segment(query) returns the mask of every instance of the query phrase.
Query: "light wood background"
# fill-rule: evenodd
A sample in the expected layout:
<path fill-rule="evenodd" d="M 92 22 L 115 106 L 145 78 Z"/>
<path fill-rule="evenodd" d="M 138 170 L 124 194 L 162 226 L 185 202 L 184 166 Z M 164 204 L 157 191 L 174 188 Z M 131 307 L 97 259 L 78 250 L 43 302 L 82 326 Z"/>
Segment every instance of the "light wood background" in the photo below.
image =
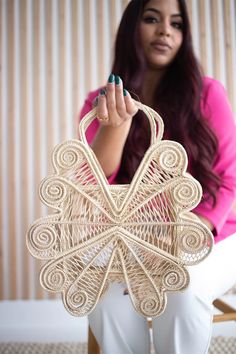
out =
<path fill-rule="evenodd" d="M 1 136 L 0 151 L 1 155 L 0 202 L 0 299 L 40 299 L 52 296 L 40 289 L 38 278 L 40 264 L 29 255 L 25 245 L 25 235 L 30 223 L 48 212 L 46 207 L 41 204 L 37 195 L 37 190 L 40 180 L 51 172 L 50 155 L 53 147 L 62 140 L 76 137 L 76 118 L 88 91 L 96 88 L 105 82 L 110 72 L 114 36 L 124 8 L 129 0 L 0 0 L 0 92 Z M 196 52 L 202 63 L 206 73 L 221 81 L 226 86 L 233 109 L 236 113 L 236 101 L 235 97 L 236 87 L 236 7 L 235 0 L 188 0 Z"/>

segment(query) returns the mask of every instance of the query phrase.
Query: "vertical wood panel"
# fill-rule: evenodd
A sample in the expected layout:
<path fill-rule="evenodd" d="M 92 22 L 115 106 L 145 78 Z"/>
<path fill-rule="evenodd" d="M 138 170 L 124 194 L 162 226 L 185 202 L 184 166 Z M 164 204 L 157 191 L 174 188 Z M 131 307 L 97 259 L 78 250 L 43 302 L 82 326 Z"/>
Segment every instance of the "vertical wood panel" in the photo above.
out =
<path fill-rule="evenodd" d="M 205 72 L 207 72 L 207 58 L 206 39 L 206 21 L 205 4 L 205 0 L 199 0 L 199 20 L 200 38 L 200 49 L 201 63 Z"/>
<path fill-rule="evenodd" d="M 233 84 L 234 86 L 233 77 L 233 60 L 232 45 L 233 47 L 232 40 L 232 32 L 231 34 L 232 29 L 231 25 L 230 4 L 230 0 L 224 0 L 223 5 L 224 3 L 224 17 L 225 37 L 225 45 L 226 65 L 226 76 L 228 92 L 229 98 L 231 102 L 233 102 L 235 98 L 233 92 L 234 94 Z"/>
<path fill-rule="evenodd" d="M 59 38 L 59 66 L 60 70 L 59 81 L 59 98 L 58 102 L 60 115 L 59 117 L 60 125 L 60 139 L 65 141 L 66 137 L 66 129 L 64 117 L 65 115 L 64 93 L 65 77 L 65 34 L 64 36 L 65 28 L 65 0 L 59 0 L 59 30 L 58 34 Z"/>
<path fill-rule="evenodd" d="M 106 53 L 106 45 L 105 41 L 106 35 L 107 26 L 106 28 L 105 8 L 105 4 L 104 0 L 97 0 L 97 15 L 98 13 L 97 22 L 97 30 L 99 34 L 98 38 L 97 57 L 97 65 L 100 75 L 104 80 L 104 84 L 105 84 L 106 68 L 104 64 L 106 63 L 105 57 Z"/>
<path fill-rule="evenodd" d="M 51 36 L 52 50 L 52 59 L 51 57 L 52 64 L 52 89 L 51 93 L 52 107 L 53 110 L 51 120 L 52 120 L 53 130 L 51 133 L 53 135 L 54 143 L 58 143 L 61 140 L 60 135 L 60 126 L 59 122 L 60 118 L 59 89 L 60 74 L 59 70 L 60 66 L 59 49 L 59 8 L 58 10 L 59 4 L 58 0 L 51 0 L 52 8 L 51 7 L 52 14 L 51 12 L 52 30 Z"/>
<path fill-rule="evenodd" d="M 211 4 L 212 24 L 212 38 L 213 54 L 213 58 L 218 58 L 218 59 L 213 61 L 213 69 L 214 77 L 219 80 L 220 80 L 221 75 L 220 56 L 220 49 L 219 44 L 220 40 L 219 31 L 219 16 L 217 2 L 216 0 L 211 0 Z"/>
<path fill-rule="evenodd" d="M 91 47 L 91 35 L 92 37 L 91 30 L 91 24 L 89 20 L 90 15 L 91 11 L 91 0 L 87 0 L 87 1 L 83 3 L 84 9 L 83 7 L 84 15 L 84 30 L 86 34 L 86 38 L 84 44 L 84 54 L 80 53 L 80 55 L 84 55 L 85 61 L 84 60 L 85 78 L 85 89 L 87 93 L 92 86 L 93 88 L 92 81 L 92 70 L 91 70 L 93 63 L 93 59 L 97 60 L 97 58 L 92 58 Z"/>
<path fill-rule="evenodd" d="M 53 82 L 54 78 L 53 76 L 55 69 L 53 66 L 53 35 L 52 37 L 53 29 L 52 24 L 53 16 L 52 18 L 53 5 L 52 1 L 45 1 L 45 57 L 46 63 L 47 63 L 45 72 L 46 80 L 46 85 L 47 91 L 52 94 L 47 95 L 46 114 L 46 131 L 47 149 L 47 153 L 50 155 L 56 143 L 55 135 L 55 131 L 56 127 L 54 126 L 55 122 L 52 118 L 53 114 L 53 88 L 54 90 Z M 56 296 L 52 293 L 47 293 L 43 291 L 38 282 L 38 287 L 40 287 L 37 292 L 38 298 L 45 298 L 54 299 Z M 47 175 L 53 172 L 52 164 L 50 157 L 47 160 Z M 48 215 L 51 211 L 50 208 L 46 208 Z M 38 262 L 39 268 L 42 266 L 43 262 Z M 56 103 L 59 104 L 59 102 Z"/>
<path fill-rule="evenodd" d="M 33 70 L 34 80 L 33 84 L 34 96 L 34 129 L 33 133 L 34 141 L 34 163 L 35 187 L 37 188 L 42 178 L 41 164 L 41 160 L 42 136 L 43 132 L 41 128 L 42 116 L 42 107 L 40 99 L 41 99 L 41 92 L 40 88 L 42 76 L 40 61 L 41 57 L 40 49 L 40 0 L 36 0 L 32 2 L 33 9 Z M 41 290 L 39 287 L 37 276 L 33 277 L 33 282 L 35 293 L 36 298 L 40 298 Z M 37 218 L 41 215 L 42 207 L 35 197 L 35 217 Z M 40 267 L 39 262 L 35 261 L 34 260 L 35 274 L 38 274 Z M 37 189 L 35 192 L 37 193 Z M 47 158 L 47 156 L 44 157 Z"/>
<path fill-rule="evenodd" d="M 79 5 L 77 1 L 73 0 L 71 5 L 72 13 L 71 11 L 72 17 L 72 67 L 73 71 L 72 90 L 72 110 L 73 108 L 72 116 L 73 120 L 71 121 L 74 133 L 74 135 L 72 136 L 76 137 L 76 118 L 78 114 L 79 110 L 79 83 L 81 79 L 79 75 L 80 58 L 79 53 L 79 38 L 77 29 L 78 25 L 77 26 L 78 17 Z"/>
<path fill-rule="evenodd" d="M 129 2 L 129 0 L 123 0 L 121 1 L 123 10 L 125 9 Z"/>
<path fill-rule="evenodd" d="M 4 281 L 3 270 L 4 272 L 3 254 L 4 250 L 3 245 L 4 230 L 3 225 L 3 207 L 4 209 L 3 200 L 3 174 L 1 171 L 0 176 L 0 299 L 3 299 L 4 295 L 4 284 L 3 286 Z M 3 24 L 3 15 L 5 18 L 3 11 L 3 3 L 2 6 L 0 4 L 0 67 L 3 69 L 1 70 L 0 71 L 0 115 L 2 118 L 3 114 L 3 92 L 2 88 L 4 80 L 3 76 L 3 72 L 4 66 L 2 54 L 3 44 L 3 29 L 4 31 Z M 0 137 L 1 141 L 0 148 L 0 168 L 2 172 L 4 167 L 3 162 L 3 156 L 4 152 L 2 143 L 4 133 L 3 130 L 3 121 L 1 118 L 0 124 Z"/>
<path fill-rule="evenodd" d="M 112 43 L 116 33 L 117 27 L 117 20 L 118 16 L 117 9 L 117 1 L 115 0 L 110 0 L 110 16 L 111 20 L 110 23 L 111 37 Z"/>
<path fill-rule="evenodd" d="M 8 163 L 8 194 L 9 198 L 8 209 L 8 227 L 9 233 L 8 237 L 9 241 L 8 248 L 9 265 L 8 274 L 10 282 L 10 299 L 16 299 L 16 255 L 15 242 L 16 226 L 14 222 L 16 218 L 15 209 L 15 159 L 14 149 L 15 143 L 15 131 L 14 127 L 15 113 L 15 101 L 14 78 L 14 53 L 14 46 L 15 42 L 14 33 L 14 0 L 8 0 L 8 8 L 7 10 L 9 15 L 8 28 L 8 70 L 8 103 L 7 101 L 9 115 L 8 120 L 8 155 L 7 159 Z"/>
<path fill-rule="evenodd" d="M 21 172 L 21 158 L 22 154 L 21 147 L 22 147 L 21 140 L 21 132 L 22 126 L 20 112 L 21 114 L 22 98 L 22 88 L 21 82 L 23 77 L 24 82 L 24 77 L 22 76 L 21 67 L 22 60 L 21 56 L 22 50 L 20 32 L 21 34 L 21 22 L 20 9 L 19 2 L 14 2 L 14 95 L 15 99 L 14 126 L 14 144 L 15 176 L 14 180 L 15 186 L 14 194 L 15 204 L 15 218 L 14 222 L 15 226 L 14 243 L 15 250 L 16 282 L 16 292 L 15 297 L 18 298 L 21 296 L 22 292 L 22 271 L 21 267 L 22 263 L 22 243 L 19 237 L 15 237 L 17 232 L 22 233 L 22 220 L 21 207 L 22 203 Z"/>
<path fill-rule="evenodd" d="M 231 3 L 231 16 L 232 30 L 232 34 L 233 52 L 233 56 L 232 60 L 233 64 L 233 101 L 231 101 L 233 106 L 233 110 L 235 113 L 236 115 L 236 63 L 236 21 L 235 22 L 236 15 L 236 2 L 234 1 L 232 2 Z"/>
<path fill-rule="evenodd" d="M 64 117 L 66 129 L 66 138 L 73 138 L 72 111 L 72 97 L 71 93 L 72 85 L 72 27 L 71 0 L 66 0 L 65 7 L 65 43 L 65 83 L 64 87 L 65 105 L 65 115 Z M 70 120 L 71 124 L 67 124 Z"/>
<path fill-rule="evenodd" d="M 193 19 L 193 7 L 192 0 L 188 0 L 186 1 L 187 5 L 187 6 L 189 17 L 190 23 L 192 27 Z"/>
<path fill-rule="evenodd" d="M 32 134 L 30 121 L 32 123 L 33 112 L 32 87 L 32 82 L 30 72 L 32 59 L 31 58 L 31 52 L 32 43 L 31 39 L 32 35 L 32 26 L 31 28 L 32 17 L 29 8 L 29 1 L 27 0 L 25 6 L 25 21 L 26 30 L 22 34 L 26 43 L 25 56 L 25 62 L 26 64 L 25 69 L 26 73 L 25 88 L 25 98 L 23 107 L 24 126 L 22 130 L 22 171 L 23 185 L 24 205 L 22 205 L 23 209 L 23 222 L 24 234 L 26 233 L 28 226 L 30 222 L 30 211 L 33 215 L 34 205 L 31 201 L 32 199 L 30 193 L 32 191 L 31 187 L 33 183 L 33 176 L 30 174 L 29 167 L 32 161 L 30 158 L 29 152 L 31 148 L 30 140 L 29 138 Z M 32 297 L 30 290 L 30 275 L 31 271 L 30 266 L 30 256 L 27 250 L 24 246 L 23 269 L 24 274 L 23 279 L 23 299 L 27 299 Z"/>
<path fill-rule="evenodd" d="M 29 192 L 28 185 L 29 187 L 28 174 L 28 163 L 27 152 L 28 148 L 27 139 L 28 134 L 30 133 L 28 123 L 28 114 L 29 116 L 27 100 L 29 99 L 28 94 L 28 73 L 27 68 L 30 64 L 27 57 L 27 32 L 29 29 L 27 26 L 27 0 L 23 0 L 21 4 L 20 19 L 21 17 L 21 30 L 20 28 L 21 36 L 21 72 L 24 79 L 21 83 L 22 87 L 22 93 L 21 100 L 22 98 L 21 111 L 21 119 L 22 123 L 21 134 L 22 139 L 21 140 L 22 145 L 21 148 L 22 153 L 21 160 L 22 158 L 21 169 L 21 178 L 22 194 L 24 197 L 24 203 L 21 211 L 22 213 L 22 235 L 25 235 L 27 229 L 30 221 L 29 218 Z M 21 268 L 23 273 L 22 280 L 22 293 L 21 298 L 26 299 L 30 298 L 29 285 L 29 255 L 25 246 L 23 245 L 22 249 L 23 251 L 23 263 Z"/>
<path fill-rule="evenodd" d="M 45 1 L 45 30 L 46 32 L 45 36 L 46 44 L 45 42 L 46 48 L 46 61 L 47 65 L 46 70 L 46 85 L 48 92 L 53 92 L 53 77 L 52 44 L 52 1 Z M 48 98 L 46 108 L 46 127 L 47 147 L 48 151 L 52 151 L 52 150 L 55 145 L 55 138 L 53 121 L 52 117 L 53 113 L 52 100 L 52 95 L 49 95 Z M 47 171 L 52 171 L 52 167 L 50 157 L 47 160 Z"/>

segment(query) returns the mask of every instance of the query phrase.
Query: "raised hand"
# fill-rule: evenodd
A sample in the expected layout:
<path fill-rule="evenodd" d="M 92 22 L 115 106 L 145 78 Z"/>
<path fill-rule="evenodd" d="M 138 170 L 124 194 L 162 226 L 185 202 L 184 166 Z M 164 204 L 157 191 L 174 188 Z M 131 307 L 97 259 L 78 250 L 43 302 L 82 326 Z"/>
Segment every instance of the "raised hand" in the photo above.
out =
<path fill-rule="evenodd" d="M 132 98 L 127 90 L 123 88 L 123 84 L 121 78 L 112 74 L 109 77 L 106 87 L 100 91 L 100 94 L 97 99 L 97 116 L 101 124 L 110 126 L 117 127 L 124 123 L 126 121 L 131 120 L 133 116 L 137 113 L 138 109 L 135 104 Z"/>

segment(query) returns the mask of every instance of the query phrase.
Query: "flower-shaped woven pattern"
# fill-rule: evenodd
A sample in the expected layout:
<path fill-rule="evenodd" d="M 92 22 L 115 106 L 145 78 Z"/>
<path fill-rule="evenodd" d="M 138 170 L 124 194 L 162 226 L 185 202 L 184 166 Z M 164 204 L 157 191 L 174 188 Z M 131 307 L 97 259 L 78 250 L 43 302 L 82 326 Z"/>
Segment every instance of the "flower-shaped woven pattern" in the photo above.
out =
<path fill-rule="evenodd" d="M 166 291 L 177 291 L 185 289 L 189 282 L 189 276 L 185 266 L 195 264 L 203 260 L 210 252 L 213 242 L 212 233 L 190 212 L 201 200 L 201 187 L 197 181 L 186 172 L 187 158 L 185 151 L 181 145 L 172 141 L 162 140 L 163 124 L 159 115 L 148 107 L 137 103 L 140 109 L 144 111 L 151 124 L 151 143 L 130 185 L 109 185 L 107 180 L 93 152 L 86 142 L 85 130 L 95 117 L 95 110 L 91 111 L 80 123 L 80 140 L 67 141 L 57 146 L 53 153 L 53 163 L 55 174 L 43 180 L 40 187 L 40 197 L 45 204 L 56 209 L 56 213 L 40 219 L 32 224 L 27 235 L 27 246 L 34 257 L 47 261 L 41 270 L 40 279 L 42 287 L 49 291 L 62 293 L 64 305 L 71 314 L 81 316 L 87 315 L 93 310 L 111 282 L 121 281 L 126 283 L 132 303 L 137 311 L 144 316 L 154 317 L 162 313 L 166 305 Z"/>

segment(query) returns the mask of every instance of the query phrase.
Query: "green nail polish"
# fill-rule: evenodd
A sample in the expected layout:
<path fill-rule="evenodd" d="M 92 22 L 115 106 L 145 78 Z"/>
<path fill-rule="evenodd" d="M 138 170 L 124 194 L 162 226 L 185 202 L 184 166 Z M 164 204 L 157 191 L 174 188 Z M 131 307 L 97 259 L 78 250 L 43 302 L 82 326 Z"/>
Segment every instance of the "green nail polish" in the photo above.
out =
<path fill-rule="evenodd" d="M 127 96 L 128 92 L 126 89 L 123 89 L 123 95 L 126 96 Z"/>
<path fill-rule="evenodd" d="M 100 91 L 100 95 L 105 95 L 106 93 L 104 89 L 101 89 Z"/>
<path fill-rule="evenodd" d="M 115 76 L 112 74 L 111 73 L 108 79 L 108 82 L 111 83 L 113 83 L 115 79 Z"/>
<path fill-rule="evenodd" d="M 115 76 L 115 81 L 116 85 L 119 85 L 121 81 L 121 80 L 119 76 Z"/>

